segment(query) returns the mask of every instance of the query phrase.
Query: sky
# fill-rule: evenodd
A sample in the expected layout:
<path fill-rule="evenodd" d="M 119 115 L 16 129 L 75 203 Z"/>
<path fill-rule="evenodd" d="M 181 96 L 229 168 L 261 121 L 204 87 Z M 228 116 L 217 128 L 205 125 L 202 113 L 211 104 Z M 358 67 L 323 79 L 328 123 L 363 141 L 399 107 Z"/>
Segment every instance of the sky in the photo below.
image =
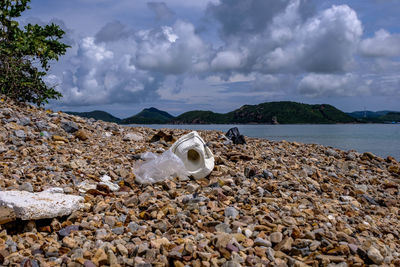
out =
<path fill-rule="evenodd" d="M 62 99 L 50 102 L 48 109 L 68 111 L 81 111 L 104 110 L 118 117 L 123 118 L 136 114 L 144 108 L 155 107 L 175 115 L 191 110 L 211 110 L 215 112 L 228 112 L 247 104 L 256 104 L 272 101 L 293 101 L 311 104 L 331 104 L 346 112 L 358 110 L 400 110 L 400 15 L 400 0 L 323 0 L 171 0 L 162 2 L 139 0 L 31 0 L 31 10 L 26 11 L 20 19 L 21 23 L 57 23 L 66 33 L 63 41 L 72 47 L 53 65 L 45 81 L 51 86 L 55 86 L 63 95 Z"/>

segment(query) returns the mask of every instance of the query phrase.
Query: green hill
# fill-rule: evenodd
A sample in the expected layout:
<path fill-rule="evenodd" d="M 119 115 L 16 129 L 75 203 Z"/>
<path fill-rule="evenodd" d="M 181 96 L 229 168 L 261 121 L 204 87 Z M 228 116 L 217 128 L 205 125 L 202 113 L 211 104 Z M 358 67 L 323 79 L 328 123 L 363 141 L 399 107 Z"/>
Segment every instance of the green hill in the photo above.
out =
<path fill-rule="evenodd" d="M 400 112 L 390 112 L 385 115 L 378 118 L 384 122 L 400 122 Z"/>
<path fill-rule="evenodd" d="M 377 123 L 392 122 L 396 122 L 400 121 L 399 116 L 400 112 L 384 110 L 385 111 L 375 111 L 377 112 L 369 111 L 358 111 L 352 112 L 347 114 L 355 118 L 360 122 L 367 123 Z"/>
<path fill-rule="evenodd" d="M 355 111 L 347 114 L 355 118 L 363 119 L 364 118 L 377 118 L 385 115 L 388 113 L 392 112 L 394 111 L 382 110 L 384 111 L 379 111 L 373 112 L 375 111 L 371 111 L 365 110 L 367 111 Z"/>
<path fill-rule="evenodd" d="M 202 111 L 198 110 L 196 111 L 192 111 L 186 112 L 173 119 L 172 122 L 174 124 L 227 124 L 231 123 L 231 121 L 232 117 L 230 115 L 226 114 L 215 113 L 211 111 Z"/>
<path fill-rule="evenodd" d="M 168 113 L 164 111 L 159 110 L 153 107 L 152 107 L 148 109 L 144 109 L 139 113 L 135 115 L 128 118 L 123 119 L 121 122 L 123 124 L 165 124 L 169 122 L 170 122 L 170 120 L 174 118 L 173 116 Z"/>
<path fill-rule="evenodd" d="M 74 112 L 66 111 L 65 113 L 82 117 L 87 118 L 91 118 L 108 122 L 111 122 L 120 123 L 121 121 L 122 120 L 104 111 L 94 110 L 96 111 L 86 112 Z"/>
<path fill-rule="evenodd" d="M 245 105 L 238 109 L 228 113 L 222 114 L 209 111 L 192 111 L 184 113 L 172 120 L 172 123 L 177 124 L 243 124 L 252 123 L 269 124 L 273 123 L 286 124 L 300 124 L 302 123 L 309 124 L 353 123 L 357 120 L 343 112 L 330 105 L 325 104 L 319 105 L 311 105 L 285 101 L 280 102 L 270 102 L 257 105 Z"/>

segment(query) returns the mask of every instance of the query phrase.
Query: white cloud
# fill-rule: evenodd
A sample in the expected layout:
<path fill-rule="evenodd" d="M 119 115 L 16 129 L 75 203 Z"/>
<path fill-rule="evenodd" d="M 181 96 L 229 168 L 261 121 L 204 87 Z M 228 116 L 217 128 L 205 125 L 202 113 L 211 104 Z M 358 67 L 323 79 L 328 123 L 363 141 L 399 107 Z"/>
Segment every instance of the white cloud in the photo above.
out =
<path fill-rule="evenodd" d="M 360 47 L 361 53 L 367 56 L 385 57 L 389 57 L 400 56 L 400 34 L 391 34 L 387 31 L 383 29 L 378 30 L 372 38 L 368 38 L 361 41 Z"/>
<path fill-rule="evenodd" d="M 244 63 L 245 57 L 242 53 L 235 51 L 222 51 L 218 53 L 217 53 L 215 58 L 212 60 L 211 65 L 213 69 L 218 71 L 221 70 L 237 69 L 238 68 Z"/>
<path fill-rule="evenodd" d="M 166 26 L 157 29 L 142 31 L 138 34 L 138 48 L 135 63 L 138 67 L 146 70 L 157 71 L 167 74 L 177 74 L 205 68 L 207 64 L 209 50 L 200 37 L 196 35 L 194 26 L 189 23 L 181 21 L 177 21 L 172 27 Z"/>
<path fill-rule="evenodd" d="M 307 75 L 299 82 L 298 87 L 299 92 L 304 95 L 309 97 L 332 96 L 354 96 L 358 94 L 369 94 L 370 90 L 368 86 L 370 81 L 364 80 L 356 74 L 348 73 L 343 75 L 333 74 L 318 74 L 312 73 Z"/>

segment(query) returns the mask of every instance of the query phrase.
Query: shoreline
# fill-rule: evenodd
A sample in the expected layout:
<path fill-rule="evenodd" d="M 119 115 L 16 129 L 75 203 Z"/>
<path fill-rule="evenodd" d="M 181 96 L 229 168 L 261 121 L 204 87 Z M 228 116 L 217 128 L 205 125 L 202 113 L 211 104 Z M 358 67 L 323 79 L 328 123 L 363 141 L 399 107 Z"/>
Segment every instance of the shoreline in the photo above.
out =
<path fill-rule="evenodd" d="M 245 137 L 248 145 L 225 145 L 220 137 L 223 132 L 208 130 L 198 130 L 213 152 L 216 166 L 207 179 L 167 180 L 158 184 L 142 186 L 135 183 L 134 168 L 141 153 L 148 152 L 162 153 L 174 143 L 165 139 L 150 144 L 149 140 L 159 131 L 144 127 L 129 128 L 116 124 L 90 120 L 62 113 L 52 113 L 32 107 L 2 102 L 0 106 L 0 183 L 2 191 L 19 190 L 38 192 L 51 187 L 61 188 L 64 194 L 84 196 L 84 206 L 67 217 L 30 222 L 17 220 L 1 225 L 2 240 L 9 240 L 0 244 L 0 249 L 5 256 L 1 265 L 19 264 L 27 259 L 51 266 L 58 266 L 62 263 L 91 266 L 96 265 L 131 266 L 145 264 L 160 266 L 262 266 L 269 265 L 289 266 L 326 265 L 330 263 L 360 266 L 364 264 L 400 264 L 400 198 L 399 194 L 400 176 L 400 164 L 392 157 L 384 159 L 369 153 L 348 152 L 319 145 Z M 110 191 L 110 187 L 98 186 L 100 178 L 105 175 L 110 176 L 113 186 L 119 185 L 118 191 Z M 174 140 L 190 131 L 176 129 L 171 131 Z M 85 183 L 96 186 L 96 191 L 81 192 Z M 77 127 L 77 131 L 71 133 L 66 126 Z M 59 235 L 62 229 L 69 229 L 67 235 Z"/>

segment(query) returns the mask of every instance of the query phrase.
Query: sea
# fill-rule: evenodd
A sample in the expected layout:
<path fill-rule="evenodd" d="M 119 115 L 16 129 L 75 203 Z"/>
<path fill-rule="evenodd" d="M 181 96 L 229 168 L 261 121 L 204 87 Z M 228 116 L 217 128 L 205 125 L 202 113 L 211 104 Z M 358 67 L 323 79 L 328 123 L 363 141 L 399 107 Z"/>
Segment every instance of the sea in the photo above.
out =
<path fill-rule="evenodd" d="M 158 129 L 164 128 L 175 129 L 202 130 L 218 130 L 226 133 L 231 127 L 237 127 L 243 136 L 262 138 L 277 141 L 285 140 L 309 144 L 318 144 L 346 150 L 355 150 L 360 153 L 369 152 L 381 157 L 393 156 L 396 160 L 400 161 L 400 124 L 348 124 L 310 125 L 308 124 L 300 125 L 231 125 L 211 124 L 213 125 L 140 125 L 143 126 Z M 139 125 L 129 125 L 133 127 Z"/>

